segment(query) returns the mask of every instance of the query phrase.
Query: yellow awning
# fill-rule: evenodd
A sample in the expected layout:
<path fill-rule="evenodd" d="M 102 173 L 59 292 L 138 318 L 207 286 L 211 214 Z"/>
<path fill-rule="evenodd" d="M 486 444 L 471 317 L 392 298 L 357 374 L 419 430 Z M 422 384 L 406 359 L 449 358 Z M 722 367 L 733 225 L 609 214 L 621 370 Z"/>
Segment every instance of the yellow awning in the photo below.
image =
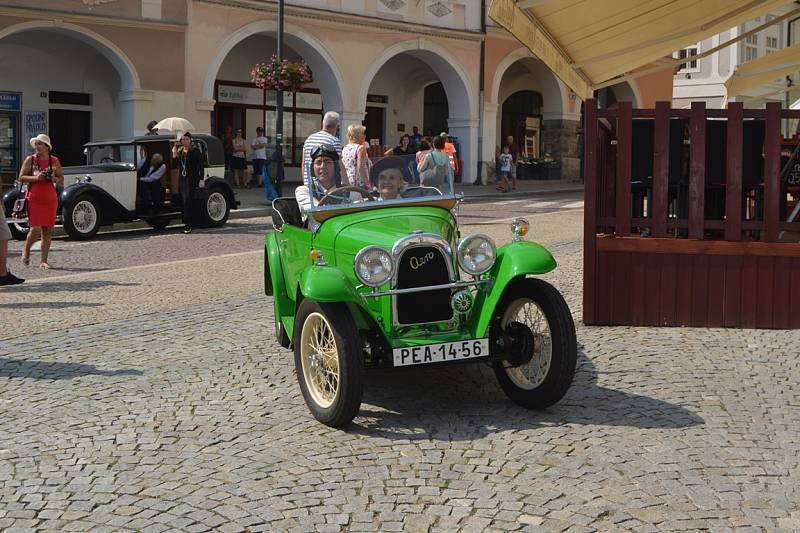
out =
<path fill-rule="evenodd" d="M 787 0 L 492 0 L 489 17 L 513 35 L 537 56 L 568 86 L 582 98 L 590 97 L 595 87 L 605 81 L 630 72 L 643 65 L 654 63 L 678 50 L 752 19 L 778 7 L 790 4 Z"/>
<path fill-rule="evenodd" d="M 725 83 L 729 98 L 746 93 L 765 84 L 782 78 L 787 75 L 800 71 L 800 43 L 791 46 L 750 61 L 739 66 L 734 73 Z"/>

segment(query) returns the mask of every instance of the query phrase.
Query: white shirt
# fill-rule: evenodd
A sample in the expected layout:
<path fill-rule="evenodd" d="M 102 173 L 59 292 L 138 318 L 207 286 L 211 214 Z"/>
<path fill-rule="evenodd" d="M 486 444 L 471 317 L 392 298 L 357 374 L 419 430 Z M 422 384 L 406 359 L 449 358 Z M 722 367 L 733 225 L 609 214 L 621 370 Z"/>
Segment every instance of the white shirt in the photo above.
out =
<path fill-rule="evenodd" d="M 148 182 L 152 182 L 159 181 L 166 171 L 166 166 L 163 162 L 158 168 L 151 166 L 148 172 L 144 177 L 140 178 L 141 181 Z"/>
<path fill-rule="evenodd" d="M 253 159 L 267 159 L 267 150 L 268 140 L 265 136 L 257 137 L 251 141 L 251 146 L 254 150 L 254 154 Z M 259 144 L 264 145 L 263 148 L 255 148 L 255 145 Z"/>

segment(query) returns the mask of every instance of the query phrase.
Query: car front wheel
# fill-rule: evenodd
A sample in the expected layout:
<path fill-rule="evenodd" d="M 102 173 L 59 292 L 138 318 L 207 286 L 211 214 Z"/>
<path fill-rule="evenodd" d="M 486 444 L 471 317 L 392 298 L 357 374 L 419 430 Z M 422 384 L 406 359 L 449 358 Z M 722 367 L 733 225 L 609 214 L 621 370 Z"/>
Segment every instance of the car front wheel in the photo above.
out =
<path fill-rule="evenodd" d="M 87 240 L 92 238 L 98 231 L 100 227 L 100 217 L 101 213 L 97 200 L 91 196 L 85 194 L 80 196 L 66 208 L 63 218 L 65 231 L 72 239 L 79 240 Z"/>
<path fill-rule="evenodd" d="M 498 304 L 499 325 L 508 344 L 506 358 L 494 364 L 494 371 L 501 387 L 510 399 L 522 407 L 533 409 L 542 409 L 557 403 L 566 393 L 574 377 L 577 359 L 577 346 L 574 323 L 569 308 L 562 295 L 550 284 L 541 280 L 523 278 L 510 284 Z"/>
<path fill-rule="evenodd" d="M 363 392 L 363 364 L 360 338 L 354 321 L 345 305 L 320 303 L 312 300 L 304 300 L 298 310 L 295 323 L 294 349 L 296 371 L 303 396 L 313 416 L 323 424 L 333 427 L 342 427 L 351 422 L 359 410 Z"/>

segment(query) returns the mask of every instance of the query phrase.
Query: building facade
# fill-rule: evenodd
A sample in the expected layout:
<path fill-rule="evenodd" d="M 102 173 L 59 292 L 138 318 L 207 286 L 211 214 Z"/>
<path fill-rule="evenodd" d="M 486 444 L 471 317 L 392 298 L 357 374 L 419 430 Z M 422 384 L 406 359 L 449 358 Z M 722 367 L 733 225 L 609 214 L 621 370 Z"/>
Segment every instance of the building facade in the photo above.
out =
<path fill-rule="evenodd" d="M 463 182 L 487 181 L 487 171 L 508 135 L 513 136 L 528 159 L 554 159 L 563 180 L 579 178 L 581 102 L 543 63 L 485 16 L 486 0 L 291 0 L 286 2 L 285 55 L 308 62 L 315 80 L 302 92 L 285 94 L 284 137 L 288 180 L 298 177 L 299 150 L 305 137 L 319 129 L 322 112 L 335 109 L 343 116 L 342 133 L 350 123 L 364 123 L 371 143 L 392 147 L 416 126 L 420 132 L 434 134 L 446 131 L 457 140 Z M 254 64 L 268 60 L 276 50 L 277 3 L 269 0 L 53 0 L 33 8 L 27 0 L 8 0 L 0 10 L 0 72 L 0 122 L 6 121 L 15 138 L 0 138 L 0 167 L 10 174 L 26 152 L 28 137 L 47 130 L 66 165 L 82 160 L 81 145 L 88 140 L 142 134 L 148 121 L 176 115 L 188 118 L 198 130 L 220 134 L 227 125 L 244 128 L 246 138 L 254 137 L 256 126 L 264 126 L 271 137 L 275 130 L 275 92 L 257 89 L 249 79 Z M 669 99 L 670 83 L 657 75 L 613 86 L 603 92 L 604 101 L 632 100 L 635 106 L 651 105 L 656 100 Z"/>
<path fill-rule="evenodd" d="M 718 108 L 725 107 L 729 101 L 741 101 L 746 107 L 761 108 L 768 102 L 781 102 L 786 108 L 800 106 L 800 93 L 797 88 L 800 84 L 800 65 L 794 74 L 776 79 L 742 95 L 728 95 L 725 83 L 733 74 L 739 65 L 777 51 L 799 42 L 800 22 L 798 18 L 789 18 L 781 21 L 730 45 L 706 57 L 680 65 L 673 78 L 673 107 L 689 108 L 692 101 L 705 101 L 708 107 Z M 787 13 L 793 7 L 790 3 L 785 9 L 772 12 L 676 52 L 674 58 L 684 58 L 710 50 Z"/>

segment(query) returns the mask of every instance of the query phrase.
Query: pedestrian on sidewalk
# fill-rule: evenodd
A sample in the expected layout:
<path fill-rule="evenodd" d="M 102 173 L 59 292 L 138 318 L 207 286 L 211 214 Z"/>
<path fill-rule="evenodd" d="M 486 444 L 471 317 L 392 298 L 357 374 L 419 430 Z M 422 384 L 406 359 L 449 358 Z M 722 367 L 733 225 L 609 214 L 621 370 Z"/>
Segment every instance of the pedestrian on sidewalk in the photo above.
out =
<path fill-rule="evenodd" d="M 7 265 L 8 243 L 12 237 L 5 215 L 4 209 L 0 205 L 0 286 L 16 285 L 24 282 L 25 280 L 14 275 L 8 270 Z"/>
<path fill-rule="evenodd" d="M 510 192 L 511 188 L 510 182 L 511 168 L 513 159 L 510 153 L 509 146 L 503 146 L 503 153 L 498 157 L 499 167 L 499 177 L 497 189 L 506 193 Z"/>
<path fill-rule="evenodd" d="M 20 172 L 19 181 L 28 184 L 26 196 L 28 207 L 28 222 L 30 229 L 22 253 L 22 262 L 26 267 L 30 262 L 30 253 L 32 245 L 41 238 L 41 260 L 40 267 L 44 269 L 51 269 L 48 258 L 58 205 L 56 186 L 63 181 L 63 172 L 59 159 L 52 154 L 52 144 L 48 135 L 40 134 L 30 140 L 30 144 L 36 152 L 25 159 Z"/>
<path fill-rule="evenodd" d="M 516 190 L 516 176 L 518 161 L 519 151 L 519 147 L 515 141 L 514 143 L 514 138 L 511 134 L 507 138 L 507 145 L 509 149 L 509 153 L 512 157 L 512 162 L 510 175 L 512 187 L 512 189 Z"/>
<path fill-rule="evenodd" d="M 241 128 L 236 128 L 235 137 L 232 139 L 233 151 L 231 155 L 231 168 L 233 176 L 234 186 L 240 188 L 244 186 L 244 174 L 247 164 L 245 148 L 246 150 L 246 139 L 243 137 Z"/>
<path fill-rule="evenodd" d="M 179 168 L 179 190 L 183 205 L 182 216 L 184 227 L 183 233 L 188 234 L 192 232 L 192 226 L 197 218 L 195 192 L 203 175 L 203 168 L 202 155 L 199 148 L 194 144 L 192 134 L 186 131 L 180 138 L 180 146 L 173 147 L 173 159 L 177 160 Z"/>
<path fill-rule="evenodd" d="M 264 127 L 256 127 L 256 136 L 251 142 L 251 146 L 254 152 L 253 161 L 254 174 L 259 176 L 265 190 L 266 199 L 269 204 L 278 196 L 270 177 L 267 165 L 267 149 L 269 142 L 268 138 L 264 136 Z"/>
<path fill-rule="evenodd" d="M 364 188 L 369 187 L 369 171 L 370 161 L 364 143 L 366 136 L 366 130 L 364 126 L 360 124 L 350 124 L 347 129 L 347 134 L 348 144 L 343 147 L 342 154 L 342 160 L 346 170 L 350 184 L 356 186 Z"/>

